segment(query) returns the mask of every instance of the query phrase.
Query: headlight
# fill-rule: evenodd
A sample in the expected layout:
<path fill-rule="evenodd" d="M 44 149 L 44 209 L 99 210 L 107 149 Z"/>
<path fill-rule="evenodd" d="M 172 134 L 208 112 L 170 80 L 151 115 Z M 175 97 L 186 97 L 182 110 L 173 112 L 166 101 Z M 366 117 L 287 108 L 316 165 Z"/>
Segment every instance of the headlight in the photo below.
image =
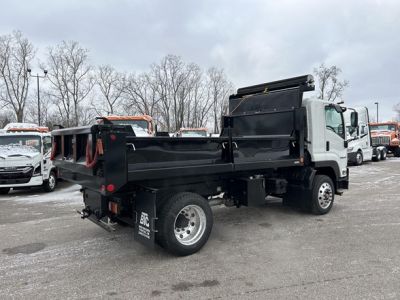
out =
<path fill-rule="evenodd" d="M 39 165 L 34 169 L 33 176 L 37 176 L 41 175 L 41 165 Z"/>

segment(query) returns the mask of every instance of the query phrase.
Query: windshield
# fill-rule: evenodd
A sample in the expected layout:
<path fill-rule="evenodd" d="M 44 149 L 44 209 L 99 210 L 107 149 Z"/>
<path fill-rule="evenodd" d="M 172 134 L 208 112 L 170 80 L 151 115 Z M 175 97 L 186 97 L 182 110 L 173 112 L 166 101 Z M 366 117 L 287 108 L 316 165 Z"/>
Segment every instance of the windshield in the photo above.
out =
<path fill-rule="evenodd" d="M 192 130 L 194 131 L 182 131 L 181 134 L 182 137 L 205 137 L 207 136 L 207 132 L 205 131 L 198 131 Z"/>
<path fill-rule="evenodd" d="M 118 125 L 130 125 L 134 128 L 135 126 L 136 128 L 139 127 L 145 130 L 148 130 L 149 126 L 148 121 L 144 120 L 113 120 L 112 123 Z"/>
<path fill-rule="evenodd" d="M 392 124 L 386 124 L 382 125 L 371 125 L 370 128 L 371 131 L 395 131 L 396 129 L 396 125 Z"/>
<path fill-rule="evenodd" d="M 41 141 L 40 137 L 36 136 L 22 135 L 18 135 L 14 136 L 0 136 L 0 153 L 7 156 L 13 156 L 30 155 L 40 153 L 41 149 Z"/>

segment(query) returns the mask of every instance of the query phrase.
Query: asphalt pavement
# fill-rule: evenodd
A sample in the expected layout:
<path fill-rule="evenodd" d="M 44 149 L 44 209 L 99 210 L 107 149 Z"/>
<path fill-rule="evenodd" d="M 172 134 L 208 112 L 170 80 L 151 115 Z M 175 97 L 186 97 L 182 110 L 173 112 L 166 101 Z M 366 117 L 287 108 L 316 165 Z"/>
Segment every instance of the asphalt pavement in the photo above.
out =
<path fill-rule="evenodd" d="M 400 159 L 390 158 L 385 161 L 350 168 L 350 189 L 341 197 L 336 197 L 334 207 L 328 215 L 314 216 L 282 205 L 278 199 L 269 199 L 265 206 L 258 208 L 214 208 L 214 227 L 209 241 L 199 253 L 186 257 L 173 257 L 157 247 L 151 250 L 133 241 L 133 229 L 124 227 L 111 234 L 87 220 L 81 220 L 75 210 L 82 207 L 80 188 L 62 181 L 57 191 L 47 194 L 39 190 L 11 192 L 8 196 L 0 196 L 0 299 L 15 299 L 178 299 L 344 299 L 400 299 Z"/>

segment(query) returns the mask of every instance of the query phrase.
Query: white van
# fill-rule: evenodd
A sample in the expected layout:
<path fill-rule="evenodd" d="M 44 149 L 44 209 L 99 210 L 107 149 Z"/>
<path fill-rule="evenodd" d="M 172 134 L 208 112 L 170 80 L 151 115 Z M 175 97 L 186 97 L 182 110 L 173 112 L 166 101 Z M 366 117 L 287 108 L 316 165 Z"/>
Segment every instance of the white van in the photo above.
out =
<path fill-rule="evenodd" d="M 40 127 L 33 124 L 13 123 L 6 126 L 0 136 L 0 194 L 7 194 L 11 188 L 16 189 L 20 189 L 38 186 L 42 186 L 45 191 L 50 192 L 54 190 L 57 184 L 56 169 L 50 158 L 52 145 L 51 139 L 51 135 L 46 127 Z"/>

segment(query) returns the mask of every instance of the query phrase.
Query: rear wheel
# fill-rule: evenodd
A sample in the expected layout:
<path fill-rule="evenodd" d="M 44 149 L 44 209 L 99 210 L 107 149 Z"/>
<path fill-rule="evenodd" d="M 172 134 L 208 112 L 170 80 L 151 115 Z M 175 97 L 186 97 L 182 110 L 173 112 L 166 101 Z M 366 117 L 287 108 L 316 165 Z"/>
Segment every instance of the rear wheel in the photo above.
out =
<path fill-rule="evenodd" d="M 54 171 L 51 171 L 49 176 L 48 180 L 46 180 L 43 184 L 43 189 L 47 192 L 51 192 L 55 189 L 57 184 L 57 180 L 56 175 Z"/>
<path fill-rule="evenodd" d="M 333 205 L 335 192 L 335 188 L 333 182 L 331 178 L 325 175 L 316 175 L 314 179 L 313 186 L 311 192 L 311 212 L 314 214 L 320 215 L 328 213 L 331 209 Z"/>
<path fill-rule="evenodd" d="M 355 162 L 357 166 L 362 165 L 363 163 L 363 155 L 361 150 L 359 150 L 358 152 L 357 150 Z"/>
<path fill-rule="evenodd" d="M 381 158 L 379 159 L 383 160 L 386 160 L 387 156 L 387 150 L 386 149 L 382 149 L 381 151 L 380 149 L 381 154 Z"/>
<path fill-rule="evenodd" d="M 373 159 L 374 161 L 378 161 L 381 160 L 381 151 L 377 149 L 376 151 L 376 155 Z"/>
<path fill-rule="evenodd" d="M 400 148 L 396 148 L 394 152 L 393 152 L 395 157 L 400 157 Z"/>
<path fill-rule="evenodd" d="M 208 240 L 213 224 L 213 218 L 211 209 L 206 199 L 197 194 L 185 192 L 176 194 L 167 200 L 161 208 L 157 228 L 157 240 L 161 246 L 171 253 L 176 255 L 183 256 L 192 254 L 200 250 Z"/>
<path fill-rule="evenodd" d="M 9 193 L 10 189 L 11 188 L 0 188 L 0 195 L 5 195 Z"/>

